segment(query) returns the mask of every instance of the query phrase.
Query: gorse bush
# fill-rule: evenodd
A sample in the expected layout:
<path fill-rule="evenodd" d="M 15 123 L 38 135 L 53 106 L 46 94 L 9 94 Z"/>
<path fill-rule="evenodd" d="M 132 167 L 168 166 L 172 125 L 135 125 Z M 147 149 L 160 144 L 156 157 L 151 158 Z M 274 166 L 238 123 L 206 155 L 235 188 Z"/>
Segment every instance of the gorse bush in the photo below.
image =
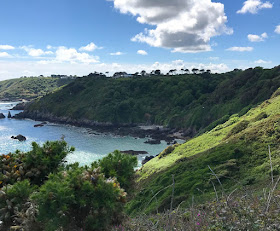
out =
<path fill-rule="evenodd" d="M 35 186 L 31 186 L 29 181 L 28 180 L 24 180 L 24 181 L 17 182 L 13 185 L 9 185 L 1 190 L 0 191 L 0 220 L 1 220 L 7 224 L 12 224 L 15 217 L 17 213 L 21 212 L 24 208 L 24 204 L 28 201 L 28 199 L 31 194 L 31 193 L 35 191 L 37 187 Z"/>
<path fill-rule="evenodd" d="M 63 164 L 63 161 L 69 152 L 73 152 L 75 148 L 71 147 L 71 148 L 67 147 L 67 143 L 62 140 L 58 141 L 50 142 L 48 141 L 41 147 L 35 142 L 32 143 L 32 150 L 24 155 L 22 159 L 23 165 L 27 172 L 26 174 L 30 179 L 31 183 L 39 185 L 42 184 L 50 172 L 51 173 L 57 171 L 58 167 Z"/>
<path fill-rule="evenodd" d="M 63 230 L 105 230 L 115 224 L 119 224 L 123 217 L 124 205 L 126 201 L 126 193 L 123 188 L 129 189 L 134 175 L 134 169 L 137 165 L 137 158 L 117 151 L 111 153 L 102 160 L 92 164 L 92 167 L 80 167 L 78 163 L 65 166 L 64 159 L 68 153 L 74 150 L 74 148 L 69 148 L 65 141 L 57 141 L 53 142 L 47 142 L 41 146 L 32 142 L 32 151 L 25 153 L 17 152 L 13 154 L 5 155 L 0 156 L 0 219 L 3 223 L 0 229 L 8 230 L 12 227 L 24 230 L 44 230 L 48 231 Z"/>
<path fill-rule="evenodd" d="M 86 230 L 104 230 L 111 224 L 118 221 L 118 217 L 121 217 L 123 205 L 125 201 L 126 194 L 115 179 L 108 179 L 104 177 L 99 168 L 92 170 L 76 167 L 78 168 L 70 168 L 69 170 L 50 175 L 49 180 L 41 187 L 39 192 L 32 197 L 38 205 L 39 213 L 38 219 L 46 230 L 56 230 L 60 228 L 64 230 L 71 230 L 71 227 L 75 227 Z"/>
<path fill-rule="evenodd" d="M 19 151 L 13 154 L 3 155 L 0 156 L 0 188 L 4 186 L 9 184 L 13 184 L 17 181 L 27 179 L 33 184 L 38 185 L 42 184 L 49 174 L 58 170 L 58 167 L 63 165 L 64 159 L 68 153 L 74 151 L 74 147 L 68 148 L 66 141 L 57 141 L 51 142 L 47 141 L 42 147 L 33 141 L 32 146 L 32 150 L 26 153 L 22 153 Z"/>
<path fill-rule="evenodd" d="M 112 177 L 116 177 L 116 178 L 120 184 L 124 189 L 128 190 L 131 184 L 131 181 L 134 174 L 134 169 L 137 165 L 137 157 L 122 153 L 121 152 L 116 150 L 117 151 L 115 151 L 97 162 L 93 163 L 93 166 L 99 166 L 101 169 L 102 173 L 104 173 L 106 178 Z"/>

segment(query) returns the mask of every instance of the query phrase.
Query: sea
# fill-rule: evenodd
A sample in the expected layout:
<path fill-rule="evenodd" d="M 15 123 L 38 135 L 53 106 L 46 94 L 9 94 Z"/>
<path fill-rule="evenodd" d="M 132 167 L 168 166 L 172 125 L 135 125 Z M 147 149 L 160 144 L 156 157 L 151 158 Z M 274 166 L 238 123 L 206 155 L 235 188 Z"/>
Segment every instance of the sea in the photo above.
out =
<path fill-rule="evenodd" d="M 138 167 L 140 167 L 141 163 L 145 156 L 156 155 L 163 151 L 168 146 L 165 141 L 161 141 L 161 144 L 154 145 L 143 143 L 149 138 L 137 138 L 129 136 L 118 136 L 107 133 L 99 133 L 91 129 L 78 127 L 67 125 L 51 123 L 48 123 L 42 127 L 33 127 L 40 122 L 28 119 L 20 120 L 7 118 L 9 110 L 11 112 L 12 116 L 22 111 L 10 110 L 10 109 L 19 102 L 0 102 L 0 113 L 4 114 L 6 118 L 0 120 L 0 154 L 5 154 L 12 153 L 18 150 L 25 152 L 31 150 L 32 146 L 31 147 L 32 142 L 36 142 L 41 145 L 47 141 L 53 141 L 61 139 L 63 137 L 69 146 L 75 147 L 75 151 L 69 154 L 66 158 L 67 163 L 71 164 L 72 163 L 78 162 L 82 165 L 89 165 L 93 162 L 104 157 L 109 153 L 115 150 L 120 150 L 124 151 L 126 150 L 147 151 L 149 154 L 142 155 L 138 155 Z M 24 136 L 28 139 L 22 142 L 12 139 L 11 136 L 16 136 L 20 134 Z M 180 143 L 184 142 L 181 140 L 176 140 Z"/>

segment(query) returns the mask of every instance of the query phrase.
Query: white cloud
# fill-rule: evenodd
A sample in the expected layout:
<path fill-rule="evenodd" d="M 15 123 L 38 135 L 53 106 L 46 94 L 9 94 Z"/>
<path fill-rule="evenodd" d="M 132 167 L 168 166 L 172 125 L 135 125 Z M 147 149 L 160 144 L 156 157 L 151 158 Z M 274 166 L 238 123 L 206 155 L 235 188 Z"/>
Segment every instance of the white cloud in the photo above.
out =
<path fill-rule="evenodd" d="M 49 45 L 48 44 L 46 48 L 49 50 L 55 48 L 53 46 Z"/>
<path fill-rule="evenodd" d="M 153 70 L 160 69 L 163 73 L 167 73 L 171 69 L 175 69 L 180 70 L 181 68 L 188 69 L 196 68 L 201 69 L 211 69 L 212 73 L 219 72 L 217 73 L 229 71 L 230 69 L 226 64 L 222 63 L 217 64 L 207 63 L 206 64 L 200 63 L 191 63 L 185 62 L 181 60 L 176 60 L 172 62 L 164 63 L 157 62 L 149 64 L 131 64 L 109 63 L 100 63 L 62 62 L 58 62 L 54 60 L 53 62 L 47 61 L 46 60 L 40 61 L 12 61 L 0 61 L 0 80 L 11 78 L 17 78 L 24 75 L 31 76 L 36 76 L 40 75 L 49 76 L 52 74 L 58 74 L 75 75 L 82 76 L 87 75 L 92 72 L 95 71 L 106 73 L 105 72 L 109 71 L 111 75 L 118 71 L 125 71 L 128 73 L 132 73 L 139 72 L 143 70 L 150 72 Z"/>
<path fill-rule="evenodd" d="M 259 36 L 259 35 L 250 34 L 247 36 L 249 40 L 249 41 L 254 42 L 260 42 L 264 41 L 264 39 L 268 38 L 268 37 L 267 33 L 264 33 Z"/>
<path fill-rule="evenodd" d="M 243 7 L 239 10 L 236 12 L 239 14 L 243 14 L 247 13 L 256 14 L 262 9 L 266 9 L 271 8 L 274 6 L 269 1 L 263 2 L 260 0 L 247 0 L 243 3 Z"/>
<path fill-rule="evenodd" d="M 0 50 L 13 50 L 16 48 L 10 45 L 0 45 Z"/>
<path fill-rule="evenodd" d="M 258 64 L 267 64 L 271 63 L 271 61 L 267 61 L 260 59 L 256 61 L 253 63 Z"/>
<path fill-rule="evenodd" d="M 99 58 L 94 56 L 92 56 L 86 53 L 81 53 L 77 51 L 77 50 L 73 48 L 59 47 L 56 51 L 56 56 L 55 60 L 59 62 L 68 62 L 75 63 L 73 62 L 86 63 L 97 63 Z"/>
<path fill-rule="evenodd" d="M 277 27 L 276 25 L 275 33 L 280 34 L 280 25 L 278 25 Z"/>
<path fill-rule="evenodd" d="M 10 55 L 6 52 L 0 52 L 0 58 L 8 58 L 12 56 Z"/>
<path fill-rule="evenodd" d="M 114 53 L 110 53 L 111 56 L 117 56 L 124 55 L 124 53 L 122 52 L 116 52 Z"/>
<path fill-rule="evenodd" d="M 80 47 L 79 50 L 81 51 L 85 51 L 89 52 L 93 51 L 97 49 L 101 49 L 92 42 L 91 43 L 83 47 Z"/>
<path fill-rule="evenodd" d="M 227 51 L 233 51 L 242 52 L 249 51 L 253 51 L 253 47 L 230 47 L 232 48 L 228 48 Z"/>
<path fill-rule="evenodd" d="M 51 55 L 54 53 L 51 51 L 44 51 L 41 49 L 37 49 L 33 48 L 30 46 L 23 46 L 19 48 L 22 49 L 26 51 L 27 52 L 29 56 L 35 57 L 39 57 L 45 55 Z"/>
<path fill-rule="evenodd" d="M 145 51 L 143 50 L 139 50 L 138 49 L 137 54 L 142 55 L 147 55 L 149 54 Z"/>
<path fill-rule="evenodd" d="M 227 20 L 224 10 L 224 4 L 213 2 L 210 0 L 198 0 L 200 1 L 191 0 L 114 0 L 114 7 L 120 10 L 121 13 L 126 14 L 130 13 L 134 16 L 137 16 L 137 20 L 139 23 L 152 25 L 155 29 L 146 30 L 132 38 L 132 41 L 142 42 L 154 47 L 172 48 L 173 52 L 192 53 L 212 50 L 209 44 L 211 38 L 223 34 L 232 34 L 234 31 L 226 26 Z"/>

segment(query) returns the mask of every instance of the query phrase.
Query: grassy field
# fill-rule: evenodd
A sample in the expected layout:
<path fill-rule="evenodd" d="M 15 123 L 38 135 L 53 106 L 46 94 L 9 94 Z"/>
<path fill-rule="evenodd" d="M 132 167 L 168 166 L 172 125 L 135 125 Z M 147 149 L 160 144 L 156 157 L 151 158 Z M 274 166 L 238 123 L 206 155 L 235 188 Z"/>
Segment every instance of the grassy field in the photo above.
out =
<path fill-rule="evenodd" d="M 25 77 L 27 78 L 22 78 L 6 80 L 0 82 L 0 99 L 3 100 L 7 100 L 12 101 L 21 99 L 30 100 L 40 97 L 52 92 L 69 83 L 73 81 L 69 79 L 65 79 L 46 77 Z"/>

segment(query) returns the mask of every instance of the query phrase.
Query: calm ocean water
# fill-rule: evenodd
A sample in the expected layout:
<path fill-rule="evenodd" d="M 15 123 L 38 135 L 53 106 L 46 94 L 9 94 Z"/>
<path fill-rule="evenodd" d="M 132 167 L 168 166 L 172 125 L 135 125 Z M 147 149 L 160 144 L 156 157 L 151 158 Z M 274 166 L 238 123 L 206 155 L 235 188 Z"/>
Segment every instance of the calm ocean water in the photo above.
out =
<path fill-rule="evenodd" d="M 74 146 L 76 150 L 74 153 L 68 155 L 67 159 L 68 163 L 78 162 L 82 165 L 88 164 L 105 156 L 109 153 L 115 150 L 128 150 L 147 151 L 151 155 L 155 155 L 159 153 L 167 147 L 166 142 L 162 141 L 161 145 L 152 145 L 143 143 L 148 139 L 136 139 L 132 137 L 120 137 L 108 134 L 98 134 L 90 129 L 74 127 L 72 126 L 49 123 L 43 127 L 34 128 L 34 125 L 40 123 L 32 120 L 19 120 L 4 118 L 6 119 L 0 119 L 0 154 L 5 154 L 16 151 L 17 149 L 23 151 L 29 151 L 31 148 L 31 143 L 34 141 L 41 144 L 48 140 L 52 141 L 60 139 L 64 134 L 65 140 L 70 146 Z M 2 113 L 7 117 L 8 113 L 8 109 L 12 108 L 17 102 L 0 102 L 0 112 Z M 24 135 L 27 139 L 27 141 L 23 142 L 11 139 L 11 136 L 15 136 L 19 134 Z M 146 155 L 138 155 L 139 167 L 141 162 L 145 157 Z M 19 113 L 21 111 L 10 111 L 12 115 Z"/>

